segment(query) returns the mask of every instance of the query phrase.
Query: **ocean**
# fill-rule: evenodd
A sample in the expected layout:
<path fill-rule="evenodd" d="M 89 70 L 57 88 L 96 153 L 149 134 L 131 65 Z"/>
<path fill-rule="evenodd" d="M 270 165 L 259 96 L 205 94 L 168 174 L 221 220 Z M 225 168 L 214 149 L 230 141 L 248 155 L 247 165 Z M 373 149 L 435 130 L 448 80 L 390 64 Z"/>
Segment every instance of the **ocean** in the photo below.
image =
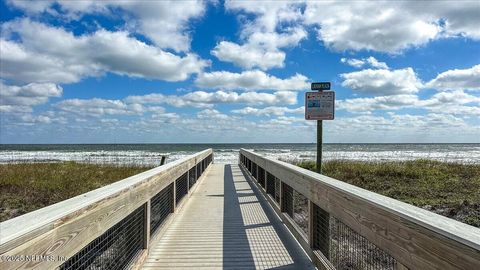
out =
<path fill-rule="evenodd" d="M 0 164 L 13 163 L 73 161 L 93 163 L 158 165 L 163 155 L 167 156 L 167 163 L 205 149 L 213 147 L 215 163 L 237 163 L 239 149 L 244 148 L 278 159 L 291 161 L 310 160 L 315 160 L 316 144 L 284 144 L 63 144 L 44 144 L 34 145 L 4 144 L 0 145 Z M 419 159 L 430 159 L 442 161 L 475 164 L 480 164 L 480 144 L 324 144 L 323 160 L 331 160 L 335 159 L 348 160 L 371 161 L 379 162 L 386 161 L 401 161 Z"/>

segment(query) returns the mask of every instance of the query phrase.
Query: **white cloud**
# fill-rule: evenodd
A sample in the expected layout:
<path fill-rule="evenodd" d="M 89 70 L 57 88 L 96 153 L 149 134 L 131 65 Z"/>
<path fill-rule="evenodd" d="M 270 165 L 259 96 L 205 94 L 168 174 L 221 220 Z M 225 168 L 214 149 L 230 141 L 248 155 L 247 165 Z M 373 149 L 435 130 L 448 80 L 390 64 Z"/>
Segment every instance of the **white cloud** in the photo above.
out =
<path fill-rule="evenodd" d="M 232 110 L 231 112 L 233 113 L 245 115 L 254 115 L 258 116 L 262 115 L 271 116 L 273 115 L 278 116 L 282 116 L 286 114 L 287 113 L 303 113 L 304 111 L 304 107 L 294 108 L 283 107 L 269 106 L 271 107 L 259 108 L 247 107 L 240 109 Z"/>
<path fill-rule="evenodd" d="M 50 97 L 57 97 L 61 96 L 63 91 L 61 87 L 51 83 L 31 83 L 23 86 L 7 85 L 0 80 L 0 113 L 7 113 L 22 114 L 32 112 L 32 106 L 38 105 L 46 103 Z"/>
<path fill-rule="evenodd" d="M 213 109 L 206 109 L 197 113 L 197 117 L 200 119 L 220 120 L 226 120 L 231 118 L 231 117 L 225 114 L 221 113 L 217 110 Z"/>
<path fill-rule="evenodd" d="M 120 100 L 110 100 L 98 98 L 94 98 L 92 99 L 67 99 L 59 102 L 54 105 L 54 107 L 64 112 L 76 114 L 83 116 L 100 117 L 107 115 L 139 115 L 145 112 L 153 111 L 157 113 L 161 112 L 165 112 L 165 109 L 157 106 L 153 107 L 145 107 L 138 103 L 126 103 Z"/>
<path fill-rule="evenodd" d="M 380 95 L 387 95 L 410 94 L 418 92 L 419 88 L 422 87 L 422 82 L 417 77 L 412 68 L 406 68 L 404 69 L 392 70 L 379 69 L 377 70 L 369 69 L 348 73 L 346 73 L 339 75 L 345 80 L 341 83 L 343 87 L 347 87 L 355 91 L 371 94 Z"/>
<path fill-rule="evenodd" d="M 263 70 L 282 67 L 284 66 L 285 52 L 279 50 L 282 48 L 292 46 L 296 46 L 302 39 L 306 38 L 307 34 L 305 30 L 297 27 L 293 29 L 289 29 L 285 32 L 281 33 L 271 32 L 264 33 L 260 32 L 255 32 L 249 35 L 247 42 L 243 45 L 239 45 L 235 43 L 226 41 L 222 41 L 210 52 L 215 56 L 222 61 L 231 62 L 240 67 L 245 69 L 249 69 L 257 67 Z"/>
<path fill-rule="evenodd" d="M 386 63 L 385 62 L 381 62 L 379 61 L 375 58 L 371 56 L 366 59 L 366 60 L 369 65 L 374 68 L 384 69 L 388 69 L 388 67 Z"/>
<path fill-rule="evenodd" d="M 415 95 L 394 95 L 390 96 L 384 96 L 369 98 L 356 98 L 341 100 L 336 101 L 336 108 L 339 110 L 344 110 L 352 112 L 358 112 L 369 113 L 374 110 L 396 110 L 408 107 L 411 107 L 416 105 L 418 101 L 418 97 Z"/>
<path fill-rule="evenodd" d="M 375 110 L 398 110 L 406 108 L 418 108 L 427 110 L 432 112 L 452 114 L 456 115 L 461 114 L 477 114 L 480 103 L 480 97 L 468 94 L 461 91 L 453 91 L 449 92 L 440 92 L 435 94 L 428 98 L 420 100 L 417 95 L 398 95 L 382 96 L 370 98 L 355 98 L 336 101 L 336 108 L 339 110 L 344 110 L 357 113 L 370 113 Z"/>
<path fill-rule="evenodd" d="M 365 61 L 363 60 L 352 58 L 341 58 L 341 62 L 356 68 L 360 68 L 365 65 Z"/>
<path fill-rule="evenodd" d="M 270 50 L 261 46 L 250 44 L 238 45 L 238 44 L 226 41 L 221 41 L 210 53 L 219 59 L 226 62 L 231 62 L 240 67 L 247 69 L 257 67 L 263 70 L 276 67 L 284 67 L 285 53 L 276 49 Z"/>
<path fill-rule="evenodd" d="M 456 104 L 480 103 L 480 97 L 472 95 L 466 93 L 461 90 L 455 90 L 457 91 L 443 92 L 436 93 L 428 99 L 421 102 L 421 105 L 426 106 L 435 106 L 449 104 L 455 105 Z"/>
<path fill-rule="evenodd" d="M 435 113 L 449 114 L 459 116 L 480 115 L 480 97 L 468 94 L 460 90 L 455 91 L 441 92 L 435 94 L 428 99 L 422 100 L 417 103 L 418 107 L 423 108 Z"/>
<path fill-rule="evenodd" d="M 437 77 L 426 84 L 427 87 L 434 88 L 438 90 L 480 90 L 480 65 L 476 65 L 468 69 L 458 69 L 450 70 L 440 73 Z"/>
<path fill-rule="evenodd" d="M 381 62 L 372 56 L 369 56 L 371 57 L 361 59 L 349 58 L 341 58 L 341 62 L 356 68 L 360 68 L 366 65 L 367 65 L 373 68 L 384 69 L 389 69 L 388 65 L 384 62 Z"/>
<path fill-rule="evenodd" d="M 63 17 L 64 19 L 75 20 L 81 17 L 85 14 L 106 14 L 110 16 L 118 15 L 118 9 L 125 11 L 128 16 L 129 23 L 129 27 L 138 32 L 143 34 L 156 44 L 159 48 L 169 48 L 179 51 L 188 51 L 190 47 L 189 23 L 193 19 L 200 18 L 205 13 L 206 5 L 205 1 L 96 1 L 91 0 L 73 1 L 68 0 L 58 1 L 38 1 L 10 0 L 9 3 L 16 7 L 31 13 L 47 12 L 55 16 Z M 54 4 L 60 6 L 60 12 L 52 8 Z"/>
<path fill-rule="evenodd" d="M 53 27 L 26 19 L 4 23 L 2 27 L 1 54 L 2 69 L 0 73 L 1 77 L 20 82 L 44 82 L 67 83 L 78 82 L 81 78 L 89 76 L 97 76 L 105 72 L 111 72 L 127 76 L 159 79 L 169 81 L 179 81 L 187 79 L 191 74 L 200 72 L 210 62 L 199 59 L 195 54 L 187 54 L 183 57 L 178 56 L 147 44 L 132 37 L 125 31 L 112 32 L 101 29 L 94 33 L 77 36 L 60 28 Z M 16 35 L 20 35 L 21 43 L 17 43 L 5 38 Z"/>
<path fill-rule="evenodd" d="M 140 96 L 130 96 L 124 99 L 126 103 L 151 104 L 167 104 L 176 107 L 188 107 L 205 108 L 211 107 L 216 104 L 228 104 L 235 103 L 259 105 L 290 104 L 297 104 L 297 92 L 281 91 L 270 93 L 262 93 L 252 92 L 242 93 L 219 91 L 213 92 L 195 91 L 182 96 L 157 94 L 151 94 Z"/>
<path fill-rule="evenodd" d="M 300 74 L 297 74 L 287 79 L 281 79 L 258 70 L 246 71 L 239 73 L 234 73 L 226 71 L 219 71 L 208 73 L 200 73 L 195 81 L 196 85 L 203 88 L 213 88 L 249 90 L 276 90 L 280 91 L 301 90 L 305 90 L 309 88 L 306 77 Z"/>
<path fill-rule="evenodd" d="M 393 120 L 390 125 L 397 125 L 395 124 L 406 126 L 420 127 L 426 130 L 433 130 L 441 128 L 451 128 L 466 127 L 468 126 L 463 119 L 457 117 L 452 115 L 440 113 L 431 113 L 424 115 L 420 115 L 400 114 L 402 115 L 394 114 L 390 114 L 390 116 Z"/>
<path fill-rule="evenodd" d="M 176 113 L 170 113 L 159 111 L 152 115 L 151 120 L 156 123 L 176 123 L 182 117 Z"/>
<path fill-rule="evenodd" d="M 238 11 L 247 13 L 255 17 L 249 21 L 243 14 L 239 16 L 242 26 L 240 37 L 244 44 L 239 44 L 227 41 L 220 42 L 210 53 L 222 61 L 231 62 L 236 65 L 245 69 L 258 68 L 265 70 L 284 66 L 285 52 L 281 51 L 282 48 L 298 46 L 299 42 L 307 37 L 307 33 L 302 25 L 299 23 L 301 19 L 301 11 L 299 3 L 284 1 L 271 2 L 261 1 L 254 2 L 246 1 L 225 1 L 225 8 L 229 11 Z"/>
<path fill-rule="evenodd" d="M 478 27 L 480 23 L 480 6 L 477 1 L 464 1 L 460 3 L 453 1 L 438 2 L 432 1 L 374 1 L 368 2 L 308 1 L 305 12 L 305 23 L 318 26 L 318 37 L 329 47 L 337 51 L 350 50 L 372 50 L 391 53 L 397 53 L 409 47 L 421 46 L 434 39 L 443 37 L 460 35 L 475 39 L 480 39 L 480 31 Z M 326 13 L 329 16 L 321 16 Z"/>

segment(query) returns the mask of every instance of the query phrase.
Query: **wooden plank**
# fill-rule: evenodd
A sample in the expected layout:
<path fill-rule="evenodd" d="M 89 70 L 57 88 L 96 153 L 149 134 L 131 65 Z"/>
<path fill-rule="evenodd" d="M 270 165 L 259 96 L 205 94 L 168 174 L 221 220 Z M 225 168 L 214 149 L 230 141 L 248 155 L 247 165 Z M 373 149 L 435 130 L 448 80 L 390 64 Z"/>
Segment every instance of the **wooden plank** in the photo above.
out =
<path fill-rule="evenodd" d="M 260 156 L 254 153 L 242 149 L 241 153 L 254 162 L 263 163 L 268 171 L 299 192 L 376 245 L 386 251 L 405 266 L 412 269 L 444 269 L 451 268 L 476 269 L 480 264 L 480 229 L 462 223 L 419 208 L 345 183 L 298 167 L 284 162 Z"/>
<path fill-rule="evenodd" d="M 195 158 L 201 159 L 213 152 L 209 149 L 188 157 L 125 179 L 110 185 L 53 205 L 4 222 L 0 226 L 2 235 L 0 250 L 2 251 L 1 255 L 11 256 L 18 255 L 50 255 L 70 257 L 122 219 L 139 207 L 147 203 L 148 200 L 195 165 Z M 9 269 L 30 269 L 35 267 L 48 268 L 54 268 L 63 263 L 56 261 L 43 261 L 39 262 L 2 262 L 2 268 Z"/>
<path fill-rule="evenodd" d="M 310 240 L 305 237 L 304 233 L 300 227 L 296 223 L 288 214 L 282 212 L 281 207 L 281 203 L 277 208 L 277 204 L 273 198 L 267 194 L 265 189 L 263 189 L 261 185 L 254 179 L 250 178 L 251 183 L 261 192 L 265 199 L 273 209 L 276 213 L 282 220 L 290 232 L 302 247 L 306 253 L 310 258 L 314 264 L 318 269 L 327 270 L 333 270 L 335 269 L 322 254 L 311 249 Z M 245 166 L 241 165 L 240 166 L 246 175 L 251 176 Z M 310 237 L 310 233 L 308 237 Z"/>
<path fill-rule="evenodd" d="M 231 165 L 214 164 L 207 176 L 185 204 L 177 219 L 170 224 L 160 241 L 150 250 L 150 254 L 144 265 L 144 269 L 161 268 L 175 269 L 180 268 L 196 269 L 201 268 L 213 269 L 219 267 L 226 269 L 272 269 L 276 267 L 283 269 L 315 269 L 299 245 L 282 224 L 280 219 L 273 213 L 264 199 L 259 198 L 236 165 Z M 247 202 L 242 199 L 252 196 L 257 200 Z"/>

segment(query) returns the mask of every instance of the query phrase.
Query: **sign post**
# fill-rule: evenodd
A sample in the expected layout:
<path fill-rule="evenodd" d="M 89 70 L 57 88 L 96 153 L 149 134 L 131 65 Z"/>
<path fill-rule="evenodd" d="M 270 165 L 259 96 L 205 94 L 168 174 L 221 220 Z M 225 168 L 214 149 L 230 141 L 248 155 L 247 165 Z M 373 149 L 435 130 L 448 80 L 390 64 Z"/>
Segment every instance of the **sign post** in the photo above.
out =
<path fill-rule="evenodd" d="M 320 92 L 306 92 L 305 101 L 305 120 L 317 120 L 317 148 L 316 171 L 321 174 L 322 172 L 321 166 L 322 162 L 323 130 L 323 120 L 334 120 L 334 113 L 335 91 L 323 91 L 326 90 L 330 90 L 331 84 L 330 82 L 319 82 L 317 83 L 311 83 L 311 90 L 317 90 Z"/>
<path fill-rule="evenodd" d="M 316 90 L 319 92 L 305 92 L 305 120 L 317 120 L 317 148 L 316 171 L 321 174 L 322 170 L 321 163 L 322 165 L 323 125 L 323 120 L 334 120 L 335 91 L 330 91 L 331 83 L 329 82 L 321 82 L 317 83 L 312 83 L 311 90 Z M 321 233 L 313 233 L 313 229 L 309 229 L 309 241 L 313 249 L 320 249 L 324 256 L 328 259 L 330 258 L 329 249 L 330 245 L 329 244 L 330 234 L 329 227 L 329 215 L 330 214 L 309 200 L 309 215 L 310 215 L 308 228 L 313 228 L 318 225 L 322 228 L 327 228 Z M 320 224 L 315 224 L 314 221 L 315 221 Z M 318 243 L 324 243 L 319 245 Z"/>

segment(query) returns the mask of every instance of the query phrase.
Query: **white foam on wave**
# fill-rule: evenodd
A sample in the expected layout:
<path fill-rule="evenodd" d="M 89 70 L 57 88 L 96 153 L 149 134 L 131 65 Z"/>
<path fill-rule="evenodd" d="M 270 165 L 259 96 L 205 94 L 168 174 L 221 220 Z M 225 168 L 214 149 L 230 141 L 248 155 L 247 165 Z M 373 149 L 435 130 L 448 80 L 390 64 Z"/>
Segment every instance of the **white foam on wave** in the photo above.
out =
<path fill-rule="evenodd" d="M 45 162 L 73 161 L 89 163 L 106 164 L 131 164 L 153 166 L 159 165 L 162 156 L 167 155 L 167 163 L 195 153 L 191 151 L 167 152 L 155 152 L 135 150 L 127 151 L 106 151 L 102 150 L 96 151 L 16 151 L 6 150 L 0 152 L 0 163 L 22 163 Z M 480 164 L 480 148 L 474 147 L 468 151 L 454 150 L 428 151 L 400 150 L 364 151 L 324 151 L 323 156 L 324 160 L 349 160 L 382 162 L 383 161 L 402 161 L 420 159 L 429 159 L 450 162 L 454 162 L 476 164 Z M 255 152 L 265 156 L 287 161 L 292 161 L 315 160 L 316 152 L 311 150 L 281 149 L 262 149 Z M 239 149 L 223 149 L 219 150 L 214 150 L 214 161 L 217 163 L 232 164 L 238 163 L 238 153 Z"/>

